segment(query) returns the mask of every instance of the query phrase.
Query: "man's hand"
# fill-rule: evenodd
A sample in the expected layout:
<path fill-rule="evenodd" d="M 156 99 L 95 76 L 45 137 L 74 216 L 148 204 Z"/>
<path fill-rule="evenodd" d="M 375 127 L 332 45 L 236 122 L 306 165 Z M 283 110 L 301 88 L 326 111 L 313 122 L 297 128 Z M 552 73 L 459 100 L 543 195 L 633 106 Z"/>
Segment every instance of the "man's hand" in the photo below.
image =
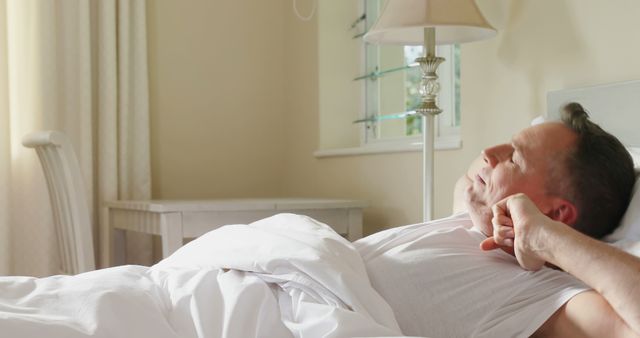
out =
<path fill-rule="evenodd" d="M 493 226 L 493 235 L 482 242 L 480 247 L 484 250 L 491 250 L 500 248 L 507 252 L 515 255 L 519 263 L 524 269 L 535 271 L 540 269 L 544 266 L 545 261 L 539 254 L 544 245 L 544 240 L 541 238 L 545 227 L 552 227 L 561 225 L 544 215 L 526 195 L 522 194 L 516 194 L 502 200 L 492 207 L 492 217 L 491 222 Z"/>

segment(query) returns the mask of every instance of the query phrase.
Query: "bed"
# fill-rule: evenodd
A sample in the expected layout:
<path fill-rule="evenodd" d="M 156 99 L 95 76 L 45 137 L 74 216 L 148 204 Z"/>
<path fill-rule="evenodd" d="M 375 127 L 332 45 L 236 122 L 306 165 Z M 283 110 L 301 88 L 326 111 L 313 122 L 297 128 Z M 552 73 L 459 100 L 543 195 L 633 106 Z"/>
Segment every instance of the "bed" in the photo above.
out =
<path fill-rule="evenodd" d="M 183 247 L 153 267 L 124 266 L 90 272 L 74 276 L 57 276 L 41 279 L 26 277 L 0 277 L 0 329 L 3 336 L 50 337 L 318 337 L 401 336 L 402 332 L 390 306 L 371 285 L 362 258 L 353 245 L 333 231 L 330 227 L 305 216 L 282 214 L 247 225 L 230 225 L 207 234 Z M 593 119 L 618 136 L 629 147 L 640 147 L 640 136 L 628 122 L 637 119 L 636 111 L 640 104 L 640 81 L 629 82 L 548 93 L 548 119 L 555 119 L 563 102 L 579 101 L 591 111 Z M 640 251 L 636 244 L 640 239 L 640 197 L 634 197 L 623 223 L 609 239 L 627 249 Z M 615 112 L 615 116 L 602 115 L 598 112 Z"/>

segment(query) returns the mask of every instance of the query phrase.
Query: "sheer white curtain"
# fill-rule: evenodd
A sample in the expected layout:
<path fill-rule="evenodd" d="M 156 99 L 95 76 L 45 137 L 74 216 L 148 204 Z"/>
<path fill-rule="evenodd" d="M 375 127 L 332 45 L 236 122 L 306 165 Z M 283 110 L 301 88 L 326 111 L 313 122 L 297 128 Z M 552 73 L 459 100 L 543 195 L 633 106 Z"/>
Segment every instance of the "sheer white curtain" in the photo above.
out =
<path fill-rule="evenodd" d="M 49 275 L 58 271 L 58 260 L 52 218 L 43 174 L 34 151 L 23 148 L 20 142 L 24 135 L 35 130 L 56 129 L 69 135 L 80 162 L 94 214 L 94 232 L 96 253 L 107 234 L 97 226 L 102 216 L 101 201 L 116 199 L 144 199 L 150 197 L 149 129 L 145 7 L 145 0 L 1 0 L 0 22 L 0 145 L 0 274 Z M 131 263 L 147 264 L 152 261 L 151 239 L 130 233 L 128 251 Z"/>

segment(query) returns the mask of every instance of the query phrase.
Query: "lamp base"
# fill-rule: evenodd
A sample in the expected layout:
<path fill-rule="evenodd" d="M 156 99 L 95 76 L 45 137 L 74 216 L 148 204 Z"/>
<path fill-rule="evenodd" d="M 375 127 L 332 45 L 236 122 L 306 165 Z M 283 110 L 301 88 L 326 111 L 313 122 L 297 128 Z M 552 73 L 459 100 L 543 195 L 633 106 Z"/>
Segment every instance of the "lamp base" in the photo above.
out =
<path fill-rule="evenodd" d="M 443 111 L 436 105 L 436 100 L 440 87 L 438 81 L 438 77 L 436 72 L 438 67 L 445 59 L 441 57 L 437 57 L 433 55 L 428 54 L 426 56 L 420 57 L 415 60 L 420 66 L 422 73 L 422 78 L 419 90 L 422 96 L 422 102 L 416 111 L 423 115 L 437 115 Z"/>
<path fill-rule="evenodd" d="M 433 101 L 423 101 L 420 105 L 416 110 L 416 112 L 424 116 L 430 115 L 433 116 L 440 114 L 443 110 L 439 108 L 436 104 L 435 100 Z"/>

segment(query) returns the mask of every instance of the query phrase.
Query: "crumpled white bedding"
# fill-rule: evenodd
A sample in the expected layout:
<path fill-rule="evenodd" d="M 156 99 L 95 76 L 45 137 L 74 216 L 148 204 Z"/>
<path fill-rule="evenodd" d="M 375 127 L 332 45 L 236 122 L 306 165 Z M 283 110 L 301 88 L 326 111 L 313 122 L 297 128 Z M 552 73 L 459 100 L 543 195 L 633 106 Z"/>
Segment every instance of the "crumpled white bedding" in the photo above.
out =
<path fill-rule="evenodd" d="M 395 336 L 401 333 L 390 306 L 371 286 L 361 259 L 350 243 L 338 235 L 329 227 L 305 216 L 281 214 L 247 225 L 231 225 L 213 231 L 193 241 L 153 267 L 125 266 L 95 271 L 74 276 L 57 276 L 41 279 L 26 277 L 0 277 L 0 332 L 3 337 L 308 337 Z"/>

